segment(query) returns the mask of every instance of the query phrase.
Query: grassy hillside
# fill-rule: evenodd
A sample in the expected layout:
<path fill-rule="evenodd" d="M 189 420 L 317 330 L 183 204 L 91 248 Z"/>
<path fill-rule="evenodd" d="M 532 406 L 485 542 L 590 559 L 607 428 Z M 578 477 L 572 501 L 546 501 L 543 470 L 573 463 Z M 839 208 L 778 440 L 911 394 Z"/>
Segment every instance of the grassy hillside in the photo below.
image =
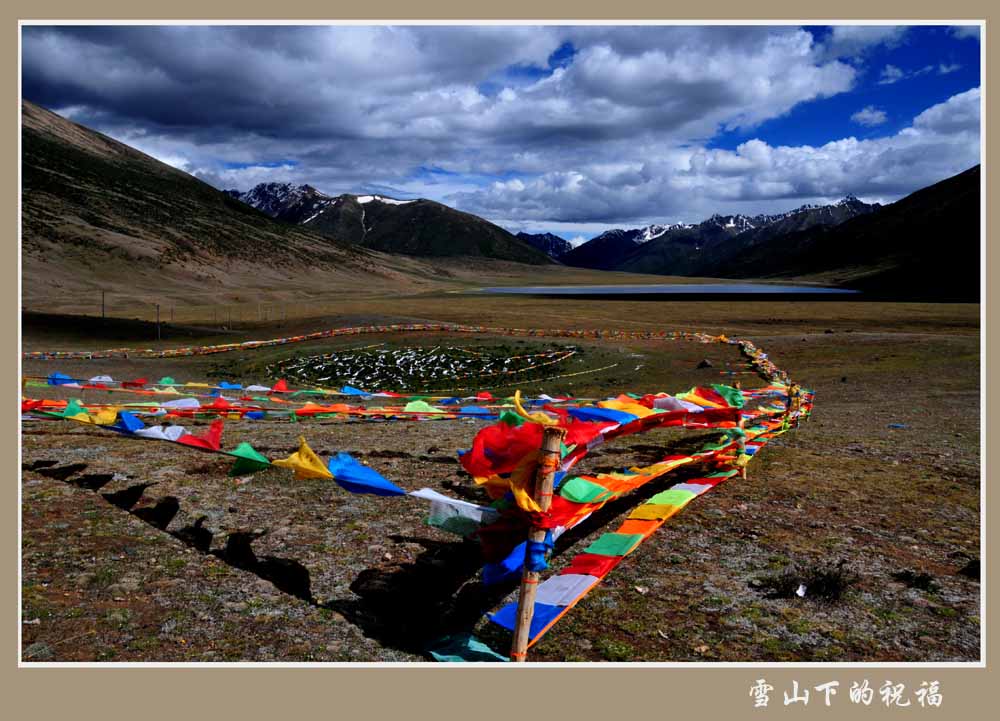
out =
<path fill-rule="evenodd" d="M 356 287 L 371 282 L 418 283 L 433 270 L 405 259 L 393 260 L 303 228 L 280 223 L 195 178 L 127 146 L 25 101 L 22 105 L 22 240 L 25 304 L 30 305 L 54 293 L 72 293 L 107 287 L 139 294 L 159 292 L 185 296 L 211 294 L 225 288 L 258 288 L 299 282 L 322 270 L 324 282 Z"/>
<path fill-rule="evenodd" d="M 477 216 L 459 211 L 437 202 L 422 199 L 400 204 L 385 203 L 376 201 L 360 204 L 354 196 L 343 197 L 307 223 L 306 227 L 329 236 L 351 241 L 365 247 L 387 252 L 418 256 L 437 257 L 466 256 L 492 258 L 536 264 L 547 264 L 552 262 L 548 256 L 505 230 Z"/>

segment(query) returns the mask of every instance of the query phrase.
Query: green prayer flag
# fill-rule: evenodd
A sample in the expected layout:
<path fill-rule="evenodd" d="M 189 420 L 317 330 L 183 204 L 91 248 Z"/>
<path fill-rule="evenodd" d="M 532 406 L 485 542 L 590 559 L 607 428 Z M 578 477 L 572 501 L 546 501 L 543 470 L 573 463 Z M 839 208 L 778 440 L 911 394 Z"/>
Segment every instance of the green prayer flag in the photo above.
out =
<path fill-rule="evenodd" d="M 709 474 L 703 477 L 710 478 L 729 478 L 737 474 L 739 472 L 736 470 L 729 470 L 727 471 L 720 471 Z"/>
<path fill-rule="evenodd" d="M 66 407 L 61 415 L 64 417 L 71 417 L 83 413 L 88 413 L 85 409 L 81 407 L 77 399 L 70 399 L 68 402 Z"/>
<path fill-rule="evenodd" d="M 229 473 L 230 476 L 235 476 L 244 475 L 262 470 L 270 466 L 270 461 L 264 456 L 257 451 L 247 442 L 242 442 L 232 451 L 226 453 L 237 459 Z"/>
<path fill-rule="evenodd" d="M 157 383 L 157 385 L 176 385 L 176 380 L 169 376 L 163 376 Z"/>
<path fill-rule="evenodd" d="M 720 384 L 711 384 L 711 388 L 724 397 L 730 406 L 738 408 L 742 408 L 745 404 L 745 399 L 741 391 L 733 387 Z"/>
<path fill-rule="evenodd" d="M 578 477 L 573 477 L 562 484 L 559 491 L 560 495 L 570 501 L 578 503 L 588 503 L 606 500 L 614 495 L 612 491 L 591 481 Z"/>
<path fill-rule="evenodd" d="M 503 411 L 499 416 L 498 421 L 513 426 L 521 426 L 525 421 L 523 417 L 514 412 L 508 411 Z"/>
<path fill-rule="evenodd" d="M 442 662 L 508 662 L 508 658 L 497 653 L 470 634 L 462 633 L 441 638 L 428 648 L 428 653 L 436 660 Z"/>
<path fill-rule="evenodd" d="M 584 551 L 586 553 L 609 556 L 624 556 L 633 548 L 640 543 L 643 538 L 642 534 L 605 533 L 588 546 Z"/>
<path fill-rule="evenodd" d="M 413 400 L 406 404 L 404 408 L 404 412 L 431 413 L 435 414 L 444 413 L 441 409 L 436 408 L 430 405 L 425 400 Z"/>
<path fill-rule="evenodd" d="M 694 493 L 690 491 L 682 489 L 669 489 L 655 495 L 646 502 L 650 504 L 658 504 L 665 505 L 682 506 L 695 497 Z"/>

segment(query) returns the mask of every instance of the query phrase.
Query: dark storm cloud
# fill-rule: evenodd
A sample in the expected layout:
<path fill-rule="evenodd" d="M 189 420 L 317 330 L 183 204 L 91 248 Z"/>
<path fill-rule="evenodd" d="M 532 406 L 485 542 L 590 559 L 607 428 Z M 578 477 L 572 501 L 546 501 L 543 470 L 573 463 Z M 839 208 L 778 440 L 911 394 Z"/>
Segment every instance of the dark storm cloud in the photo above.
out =
<path fill-rule="evenodd" d="M 23 95 L 223 187 L 245 188 L 265 180 L 308 182 L 330 193 L 390 186 L 405 194 L 435 197 L 510 225 L 545 220 L 567 223 L 639 221 L 706 207 L 833 192 L 840 185 L 810 178 L 811 149 L 786 149 L 748 143 L 733 151 L 706 150 L 702 146 L 722 129 L 746 129 L 788 112 L 796 105 L 851 90 L 857 77 L 857 61 L 870 47 L 898 42 L 904 31 L 896 28 L 838 28 L 819 39 L 799 27 L 488 26 L 478 27 L 180 26 L 24 27 L 22 49 Z M 967 101 L 942 110 L 909 138 L 877 149 L 904 173 L 929 165 L 918 146 L 924 141 L 932 152 L 970 153 L 979 136 L 969 129 L 968 114 L 979 112 Z M 845 146 L 836 177 L 860 170 L 861 157 Z M 563 60 L 549 64 L 558 49 Z M 820 159 L 838 155 L 828 148 Z"/>

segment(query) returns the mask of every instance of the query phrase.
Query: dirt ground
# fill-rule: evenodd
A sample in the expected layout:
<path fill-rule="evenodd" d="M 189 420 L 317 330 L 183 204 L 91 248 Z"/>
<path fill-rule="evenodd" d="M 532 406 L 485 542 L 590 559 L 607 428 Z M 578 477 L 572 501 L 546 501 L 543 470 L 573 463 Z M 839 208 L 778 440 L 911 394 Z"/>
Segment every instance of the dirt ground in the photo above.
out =
<path fill-rule="evenodd" d="M 246 327 L 238 336 L 260 338 L 372 322 L 447 321 L 502 326 L 690 329 L 749 337 L 797 380 L 817 392 L 813 418 L 769 444 L 753 461 L 746 480 L 731 480 L 694 501 L 639 547 L 532 649 L 532 661 L 969 661 L 980 658 L 980 331 L 977 305 L 839 303 L 716 303 L 505 299 L 504 303 L 430 298 L 345 301 L 339 315 Z M 242 482 L 227 476 L 229 461 L 172 444 L 142 441 L 63 421 L 22 424 L 22 659 L 32 661 L 426 661 L 425 646 L 447 632 L 472 629 L 503 654 L 507 637 L 482 619 L 516 589 L 481 587 L 475 545 L 425 525 L 426 504 L 416 499 L 351 495 L 328 481 L 296 481 L 283 469 L 271 469 Z M 469 446 L 482 421 L 382 422 L 315 420 L 304 423 L 227 421 L 223 447 L 246 440 L 272 459 L 292 452 L 302 434 L 322 457 L 345 450 L 408 490 L 427 487 L 472 500 L 486 499 L 457 463 L 455 451 Z M 694 343 L 584 341 L 580 371 L 613 365 L 612 369 L 518 386 L 526 393 L 595 395 L 684 390 L 693 384 L 726 381 L 720 370 L 741 367 L 735 348 Z M 24 362 L 28 375 L 109 373 L 113 376 L 261 382 L 266 364 L 292 352 L 319 353 L 360 344 L 356 337 L 282 348 L 188 359 Z M 657 458 L 697 434 L 661 431 L 624 440 L 593 453 L 578 470 L 606 470 Z M 112 327 L 25 322 L 23 349 L 125 346 Z M 552 565 L 556 571 L 648 494 L 645 489 L 608 506 L 558 543 Z M 231 334 L 170 329 L 161 346 L 234 340 Z M 817 573 L 835 570 L 843 582 L 839 599 L 808 592 Z M 363 341 L 427 346 L 448 334 L 410 334 L 396 337 L 363 336 Z M 773 592 L 782 579 L 809 580 L 805 597 Z M 531 339 L 530 343 L 559 347 L 566 339 Z M 489 335 L 464 338 L 489 343 Z"/>

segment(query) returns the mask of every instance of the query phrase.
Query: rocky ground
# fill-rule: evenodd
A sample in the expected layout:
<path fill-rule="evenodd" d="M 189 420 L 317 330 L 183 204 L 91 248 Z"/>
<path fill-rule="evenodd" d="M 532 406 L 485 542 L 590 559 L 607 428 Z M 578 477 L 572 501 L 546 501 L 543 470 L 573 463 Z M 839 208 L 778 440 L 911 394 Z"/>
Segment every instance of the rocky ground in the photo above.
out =
<path fill-rule="evenodd" d="M 829 304 L 800 304 L 794 322 L 733 323 L 732 333 L 748 336 L 817 395 L 813 419 L 768 445 L 750 466 L 749 479 L 729 481 L 693 502 L 634 552 L 532 649 L 531 659 L 551 661 L 977 661 L 980 641 L 980 399 L 978 306 L 889 306 L 855 321 Z M 514 589 L 484 589 L 477 581 L 479 562 L 474 546 L 423 524 L 426 506 L 416 499 L 350 495 L 327 481 L 294 481 L 285 470 L 272 469 L 243 480 L 228 477 L 228 460 L 171 444 L 125 438 L 94 428 L 63 421 L 24 423 L 22 430 L 22 656 L 23 660 L 206 661 L 423 661 L 426 644 L 449 630 L 472 629 L 503 653 L 506 638 L 481 619 Z M 426 486 L 472 500 L 484 498 L 455 460 L 455 450 L 468 447 L 481 421 L 374 422 L 317 420 L 306 423 L 227 422 L 223 447 L 247 440 L 272 459 L 294 451 L 301 433 L 321 456 L 345 450 L 408 490 Z M 637 342 L 617 345 L 594 341 L 583 344 L 583 370 L 618 364 L 600 372 L 523 386 L 523 391 L 609 395 L 624 391 L 673 391 L 721 379 L 720 369 L 739 367 L 734 349 L 690 343 Z M 53 372 L 253 381 L 284 349 L 213 358 L 24 364 L 28 375 Z M 654 459 L 669 447 L 691 442 L 691 434 L 662 432 L 630 439 L 595 452 L 581 469 L 606 469 Z M 642 499 L 638 495 L 618 502 L 560 541 L 552 566 L 559 568 Z M 608 311 L 606 302 L 580 313 L 600 323 Z M 695 325 L 697 304 L 677 304 Z M 328 341 L 301 350 L 328 352 L 339 344 Z M 404 342 L 422 346 L 441 338 L 411 336 Z M 342 319 L 322 319 L 314 328 L 343 325 Z"/>

